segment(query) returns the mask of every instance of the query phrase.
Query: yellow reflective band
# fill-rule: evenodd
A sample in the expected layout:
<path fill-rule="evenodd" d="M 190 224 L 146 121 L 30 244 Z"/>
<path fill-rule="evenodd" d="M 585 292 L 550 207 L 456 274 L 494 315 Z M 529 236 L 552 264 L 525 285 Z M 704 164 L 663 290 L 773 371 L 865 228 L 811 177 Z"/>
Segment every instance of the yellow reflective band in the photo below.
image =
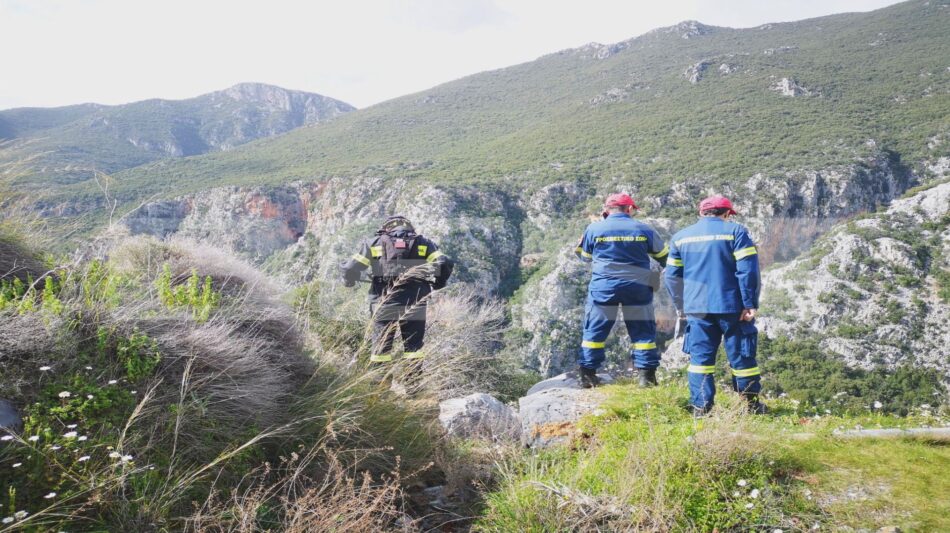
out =
<path fill-rule="evenodd" d="M 583 257 L 588 258 L 592 258 L 592 254 L 590 254 L 584 251 L 581 247 L 577 247 L 575 251 L 576 253 L 581 255 Z"/>
<path fill-rule="evenodd" d="M 596 349 L 605 347 L 605 342 L 601 342 L 584 340 L 582 343 L 582 347 Z"/>
<path fill-rule="evenodd" d="M 432 262 L 436 259 L 444 255 L 441 251 L 435 251 L 428 257 L 427 262 Z"/>
<path fill-rule="evenodd" d="M 757 254 L 757 250 L 755 246 L 744 248 L 734 253 L 735 259 L 739 260 L 749 256 Z"/>
<path fill-rule="evenodd" d="M 648 240 L 647 236 L 640 235 L 635 236 L 612 236 L 596 237 L 594 242 L 643 242 Z"/>
<path fill-rule="evenodd" d="M 417 247 L 419 256 L 423 257 L 426 256 L 427 252 L 427 245 L 420 245 L 418 246 Z"/>
<path fill-rule="evenodd" d="M 372 257 L 376 258 L 382 256 L 383 248 L 382 246 L 373 246 L 372 245 L 371 250 Z"/>
<path fill-rule="evenodd" d="M 656 342 L 649 342 L 647 343 L 634 343 L 634 350 L 645 350 L 656 349 L 657 347 Z"/>
<path fill-rule="evenodd" d="M 736 238 L 731 234 L 718 234 L 714 235 L 710 235 L 687 237 L 674 242 L 677 247 L 679 247 L 683 244 L 695 243 L 698 242 L 721 241 L 732 241 Z"/>
<path fill-rule="evenodd" d="M 354 254 L 352 257 L 354 260 L 366 266 L 370 266 L 371 264 L 370 260 L 366 258 L 366 257 L 359 254 Z"/>
<path fill-rule="evenodd" d="M 425 358 L 425 354 L 420 351 L 416 351 L 418 352 L 404 352 L 404 358 L 407 359 L 412 359 L 416 360 Z"/>
<path fill-rule="evenodd" d="M 679 259 L 669 259 L 669 264 L 673 266 L 682 267 L 684 266 L 683 260 Z"/>
<path fill-rule="evenodd" d="M 756 376 L 761 374 L 759 367 L 753 367 L 753 368 L 738 370 L 733 369 L 732 374 L 737 377 L 749 377 Z"/>
<path fill-rule="evenodd" d="M 687 370 L 689 373 L 704 374 L 711 374 L 715 373 L 715 366 L 710 366 L 692 365 L 692 364 L 688 366 Z"/>
<path fill-rule="evenodd" d="M 392 362 L 392 354 L 380 354 L 378 355 L 373 355 L 369 358 L 371 362 Z"/>
<path fill-rule="evenodd" d="M 667 255 L 669 252 L 669 248 L 667 244 L 660 252 L 654 253 L 650 253 L 651 256 L 658 259 L 663 257 Z"/>

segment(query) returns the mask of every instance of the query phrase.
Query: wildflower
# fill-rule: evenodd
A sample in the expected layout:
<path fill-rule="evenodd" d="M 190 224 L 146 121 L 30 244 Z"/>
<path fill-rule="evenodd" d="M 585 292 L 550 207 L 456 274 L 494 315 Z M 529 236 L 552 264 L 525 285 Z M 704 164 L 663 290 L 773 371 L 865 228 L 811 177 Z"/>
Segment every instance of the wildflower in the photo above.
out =
<path fill-rule="evenodd" d="M 41 371 L 45 372 L 51 370 L 51 367 L 49 366 L 42 366 L 38 369 Z"/>
<path fill-rule="evenodd" d="M 50 449 L 53 451 L 57 451 L 61 449 L 61 446 L 56 445 L 52 445 Z"/>
<path fill-rule="evenodd" d="M 88 456 L 82 456 L 77 459 L 78 462 L 83 462 L 87 461 L 92 457 Z"/>
<path fill-rule="evenodd" d="M 739 481 L 738 479 L 737 485 L 741 487 L 745 487 L 747 485 L 747 481 L 744 479 L 740 479 Z"/>
<path fill-rule="evenodd" d="M 85 397 L 90 400 L 94 399 L 94 395 L 90 394 L 89 394 Z"/>
<path fill-rule="evenodd" d="M 22 520 L 27 517 L 29 513 L 25 511 L 19 511 L 14 514 L 14 517 L 18 520 Z"/>
<path fill-rule="evenodd" d="M 63 435 L 63 437 L 69 439 L 76 438 L 79 434 L 75 431 L 69 431 Z"/>
<path fill-rule="evenodd" d="M 133 460 L 133 457 L 130 455 L 126 455 L 121 457 L 122 462 L 129 462 Z"/>
<path fill-rule="evenodd" d="M 44 496 L 44 499 L 51 499 L 55 497 L 56 495 L 56 493 L 54 492 L 50 492 Z"/>
<path fill-rule="evenodd" d="M 79 436 L 77 440 L 81 442 L 84 441 L 88 440 L 88 436 Z"/>
<path fill-rule="evenodd" d="M 874 408 L 876 409 L 880 409 L 884 406 L 883 405 L 880 401 L 875 401 L 873 405 Z"/>
<path fill-rule="evenodd" d="M 750 492 L 749 496 L 754 499 L 756 499 L 759 497 L 760 493 L 759 489 L 754 489 Z"/>
<path fill-rule="evenodd" d="M 77 426 L 77 424 L 70 424 L 66 426 L 69 429 L 75 429 Z"/>
<path fill-rule="evenodd" d="M 784 533 L 782 529 L 774 529 L 772 533 Z"/>
<path fill-rule="evenodd" d="M 741 495 L 742 494 L 738 491 L 734 491 L 732 494 L 733 497 L 736 498 L 740 497 Z"/>
<path fill-rule="evenodd" d="M 63 391 L 58 394 L 59 398 L 67 398 L 71 397 L 71 393 L 68 391 Z"/>
<path fill-rule="evenodd" d="M 121 456 L 122 455 L 117 452 L 113 451 L 108 456 L 109 458 L 116 459 L 120 458 Z"/>
<path fill-rule="evenodd" d="M 92 370 L 94 369 L 90 366 L 86 366 L 85 369 L 88 370 Z"/>
<path fill-rule="evenodd" d="M 137 390 L 132 390 L 131 393 L 132 394 L 134 395 L 137 394 Z"/>
<path fill-rule="evenodd" d="M 8 441 L 13 440 L 14 437 L 11 435 L 5 435 L 2 437 L 0 437 L 0 441 Z"/>
<path fill-rule="evenodd" d="M 12 468 L 17 468 L 23 465 L 21 464 L 23 463 L 14 463 L 12 466 Z"/>
<path fill-rule="evenodd" d="M 114 380 L 109 380 L 108 383 L 109 385 L 113 385 L 117 384 L 117 380 L 116 380 L 112 379 Z"/>
<path fill-rule="evenodd" d="M 745 506 L 746 509 L 750 509 L 754 508 L 754 504 L 752 503 L 747 503 Z"/>
<path fill-rule="evenodd" d="M 14 517 L 6 517 L 1 520 L 0 519 L 0 523 L 5 524 L 9 524 L 13 522 L 14 521 Z"/>
<path fill-rule="evenodd" d="M 30 436 L 27 440 L 31 442 L 36 442 L 40 439 L 39 435 L 32 435 L 34 436 Z"/>
<path fill-rule="evenodd" d="M 921 407 L 921 409 L 931 409 L 931 405 L 929 404 L 923 404 L 919 407 Z"/>

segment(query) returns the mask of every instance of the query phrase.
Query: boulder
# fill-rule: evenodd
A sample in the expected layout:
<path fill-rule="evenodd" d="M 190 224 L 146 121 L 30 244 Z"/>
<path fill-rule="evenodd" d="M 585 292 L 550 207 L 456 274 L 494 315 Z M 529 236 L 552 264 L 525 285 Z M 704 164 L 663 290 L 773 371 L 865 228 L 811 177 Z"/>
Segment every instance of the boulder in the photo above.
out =
<path fill-rule="evenodd" d="M 0 399 L 0 428 L 16 432 L 20 432 L 22 429 L 22 420 L 17 410 L 13 404 L 4 399 Z"/>
<path fill-rule="evenodd" d="M 602 400 L 601 394 L 595 389 L 582 389 L 577 376 L 567 373 L 540 382 L 530 389 L 528 395 L 519 399 L 519 411 L 522 423 L 521 432 L 522 445 L 533 448 L 543 448 L 569 440 L 576 432 L 575 423 L 583 416 L 595 410 Z M 613 382 L 611 376 L 604 374 L 598 376 L 606 383 Z"/>
<path fill-rule="evenodd" d="M 439 406 L 440 410 L 439 419 L 444 428 L 450 436 L 462 438 L 478 438 L 489 439 L 493 441 L 514 441 L 518 439 L 521 430 L 521 426 L 518 416 L 511 408 L 490 395 L 483 393 L 476 393 L 464 397 L 451 399 L 440 402 Z"/>

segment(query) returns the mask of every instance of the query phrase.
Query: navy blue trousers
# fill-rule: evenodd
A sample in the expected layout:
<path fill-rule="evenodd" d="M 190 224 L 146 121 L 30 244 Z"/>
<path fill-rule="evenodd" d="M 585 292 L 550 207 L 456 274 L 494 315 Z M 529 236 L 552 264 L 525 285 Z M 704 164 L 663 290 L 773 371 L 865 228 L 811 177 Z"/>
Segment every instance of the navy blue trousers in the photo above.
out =
<path fill-rule="evenodd" d="M 739 321 L 739 313 L 726 314 L 688 315 L 687 327 L 684 339 L 684 351 L 690 355 L 690 364 L 688 368 L 688 380 L 690 392 L 690 401 L 693 406 L 707 409 L 713 406 L 715 393 L 714 377 L 717 351 L 723 343 L 732 374 L 732 386 L 738 392 L 747 396 L 757 395 L 760 391 L 760 370 L 757 363 L 757 329 L 754 322 Z"/>
<path fill-rule="evenodd" d="M 656 344 L 656 327 L 653 303 L 653 293 L 650 288 L 642 285 L 628 284 L 620 289 L 589 287 L 585 310 L 585 317 L 583 327 L 583 338 L 578 363 L 580 367 L 597 370 L 605 358 L 605 342 L 621 311 L 631 341 L 631 357 L 636 368 L 653 369 L 659 367 L 660 357 Z"/>

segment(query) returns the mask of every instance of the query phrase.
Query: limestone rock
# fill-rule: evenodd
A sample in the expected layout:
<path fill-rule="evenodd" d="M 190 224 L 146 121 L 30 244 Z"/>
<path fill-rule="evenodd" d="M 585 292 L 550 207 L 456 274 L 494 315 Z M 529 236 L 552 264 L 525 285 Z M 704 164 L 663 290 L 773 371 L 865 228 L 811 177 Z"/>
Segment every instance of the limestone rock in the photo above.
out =
<path fill-rule="evenodd" d="M 476 393 L 465 397 L 451 399 L 440 402 L 439 407 L 440 411 L 439 418 L 440 422 L 450 436 L 469 439 L 474 438 L 481 438 L 496 441 L 513 441 L 518 439 L 521 429 L 521 425 L 517 414 L 508 406 L 488 394 Z"/>
<path fill-rule="evenodd" d="M 519 399 L 519 411 L 522 422 L 522 445 L 534 448 L 542 448 L 567 441 L 576 433 L 575 423 L 583 416 L 595 410 L 603 399 L 596 389 L 582 389 L 576 376 L 560 375 L 541 382 L 532 387 L 527 396 Z M 600 377 L 605 381 L 611 378 L 603 373 Z"/>

